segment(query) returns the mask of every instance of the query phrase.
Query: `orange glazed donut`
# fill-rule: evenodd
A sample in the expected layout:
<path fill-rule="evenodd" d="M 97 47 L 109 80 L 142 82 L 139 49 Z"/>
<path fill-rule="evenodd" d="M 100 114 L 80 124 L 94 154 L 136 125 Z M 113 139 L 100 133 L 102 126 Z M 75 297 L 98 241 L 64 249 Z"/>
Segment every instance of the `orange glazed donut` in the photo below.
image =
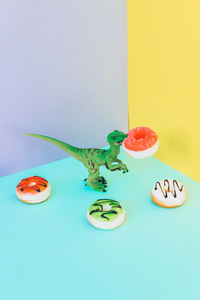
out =
<path fill-rule="evenodd" d="M 49 184 L 47 180 L 41 177 L 37 176 L 33 176 L 24 179 L 20 181 L 21 182 L 17 185 L 16 192 L 17 197 L 22 201 L 28 203 L 39 203 L 45 201 L 50 195 L 51 189 Z"/>
<path fill-rule="evenodd" d="M 151 129 L 147 127 L 137 127 L 132 129 L 128 132 L 128 136 L 123 142 L 122 147 L 125 152 L 130 156 L 137 159 L 141 159 L 149 157 L 153 155 L 157 150 L 159 146 L 159 140 L 157 134 Z"/>

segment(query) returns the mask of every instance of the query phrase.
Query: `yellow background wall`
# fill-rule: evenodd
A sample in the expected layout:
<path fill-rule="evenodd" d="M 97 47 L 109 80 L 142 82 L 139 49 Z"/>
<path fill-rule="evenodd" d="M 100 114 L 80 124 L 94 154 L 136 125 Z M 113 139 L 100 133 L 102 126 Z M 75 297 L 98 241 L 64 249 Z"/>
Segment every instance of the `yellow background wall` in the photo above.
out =
<path fill-rule="evenodd" d="M 167 164 L 200 182 L 200 1 L 196 0 L 128 0 L 128 39 L 129 83 L 130 128 L 137 126 L 148 126 L 155 130 L 159 135 L 161 144 L 156 156 L 158 158 Z"/>

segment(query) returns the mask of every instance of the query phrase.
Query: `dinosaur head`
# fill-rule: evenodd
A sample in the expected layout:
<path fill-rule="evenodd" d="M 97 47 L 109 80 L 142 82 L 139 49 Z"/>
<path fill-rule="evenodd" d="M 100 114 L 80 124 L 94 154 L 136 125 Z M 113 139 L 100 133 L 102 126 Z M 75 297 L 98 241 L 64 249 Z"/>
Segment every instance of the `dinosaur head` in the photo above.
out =
<path fill-rule="evenodd" d="M 107 140 L 110 145 L 112 145 L 118 146 L 122 145 L 122 143 L 124 140 L 128 135 L 124 133 L 117 130 L 114 131 L 109 134 L 108 133 Z"/>

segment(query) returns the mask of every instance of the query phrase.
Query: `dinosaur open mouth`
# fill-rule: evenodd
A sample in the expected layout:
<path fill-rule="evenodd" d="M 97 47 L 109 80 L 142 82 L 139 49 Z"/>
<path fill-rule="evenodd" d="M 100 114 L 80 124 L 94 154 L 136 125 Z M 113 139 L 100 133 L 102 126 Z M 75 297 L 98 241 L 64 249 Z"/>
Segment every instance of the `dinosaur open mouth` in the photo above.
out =
<path fill-rule="evenodd" d="M 122 145 L 122 142 L 124 141 L 120 141 L 116 143 L 113 144 L 116 145 Z"/>

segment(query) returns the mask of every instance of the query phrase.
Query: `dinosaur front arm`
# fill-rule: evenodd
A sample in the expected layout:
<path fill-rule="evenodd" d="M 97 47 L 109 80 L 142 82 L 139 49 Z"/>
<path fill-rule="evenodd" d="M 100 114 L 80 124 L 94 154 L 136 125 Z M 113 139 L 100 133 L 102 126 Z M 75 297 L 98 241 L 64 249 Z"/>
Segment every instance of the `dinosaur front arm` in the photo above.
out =
<path fill-rule="evenodd" d="M 128 172 L 128 169 L 126 165 L 124 164 L 119 160 L 118 159 L 114 161 L 110 158 L 108 159 L 106 159 L 105 163 L 108 169 L 112 171 L 118 170 L 122 170 L 124 172 L 122 173 Z M 117 164 L 113 164 L 113 162 L 118 162 Z"/>
<path fill-rule="evenodd" d="M 123 162 L 121 160 L 117 159 L 114 161 L 117 162 L 121 164 L 123 164 Z"/>
<path fill-rule="evenodd" d="M 126 164 L 124 164 L 121 160 L 117 159 L 116 158 L 116 163 L 117 161 L 120 165 L 121 167 L 121 169 L 123 172 L 124 173 L 128 172 L 128 168 L 127 168 Z"/>

